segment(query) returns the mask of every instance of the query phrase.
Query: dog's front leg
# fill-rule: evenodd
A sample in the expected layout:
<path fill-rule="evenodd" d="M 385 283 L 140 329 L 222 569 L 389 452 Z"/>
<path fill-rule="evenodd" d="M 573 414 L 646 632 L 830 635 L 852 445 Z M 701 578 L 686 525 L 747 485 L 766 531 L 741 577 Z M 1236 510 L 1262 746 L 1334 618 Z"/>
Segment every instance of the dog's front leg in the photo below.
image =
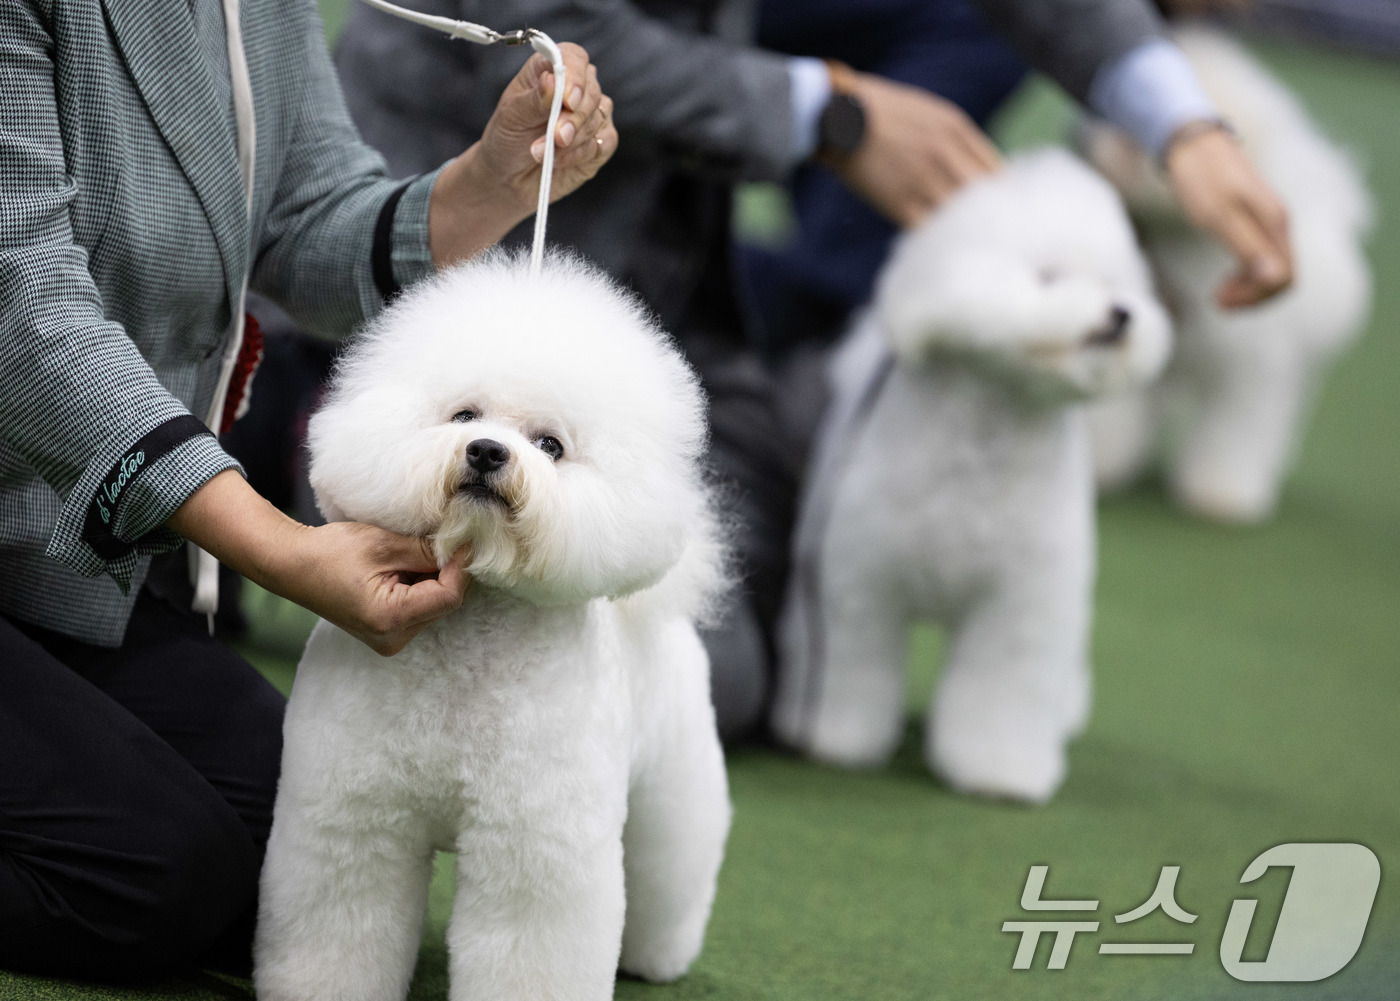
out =
<path fill-rule="evenodd" d="M 528 790 L 529 809 L 476 822 L 459 837 L 456 893 L 448 937 L 450 960 L 450 1001 L 608 1001 L 612 998 L 623 926 L 624 900 L 621 835 L 623 808 L 621 789 L 614 793 L 588 782 L 585 775 L 554 776 L 550 783 L 554 790 L 569 784 L 579 795 L 548 804 L 539 788 Z"/>
<path fill-rule="evenodd" d="M 255 984 L 258 1001 L 397 1001 L 405 997 L 418 953 L 431 873 L 432 853 L 423 839 L 403 836 L 413 825 L 392 822 L 379 830 L 312 824 L 304 815 L 314 810 L 323 816 L 336 808 L 325 802 L 292 805 L 279 793 L 276 817 L 261 878 L 260 905 L 255 947 Z"/>
<path fill-rule="evenodd" d="M 976 607 L 952 630 L 948 659 L 930 709 L 924 752 L 929 766 L 957 790 L 1033 802 L 1046 802 L 1060 785 L 1066 770 L 1066 742 L 1083 727 L 1088 715 L 1089 689 L 1087 642 L 1090 607 L 1088 551 L 1077 560 L 1054 561 L 1041 572 L 1007 583 Z"/>

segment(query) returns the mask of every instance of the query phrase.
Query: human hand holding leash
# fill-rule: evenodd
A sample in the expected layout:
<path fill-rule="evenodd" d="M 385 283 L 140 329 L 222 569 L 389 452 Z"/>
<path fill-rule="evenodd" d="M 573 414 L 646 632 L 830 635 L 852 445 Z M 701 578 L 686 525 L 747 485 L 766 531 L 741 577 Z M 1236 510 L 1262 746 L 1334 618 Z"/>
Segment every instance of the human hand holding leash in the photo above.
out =
<path fill-rule="evenodd" d="M 492 245 L 535 210 L 547 124 L 555 80 L 549 61 L 539 54 L 531 57 L 504 91 L 480 139 L 444 168 L 433 188 L 430 202 L 429 241 L 434 263 L 439 269 L 466 259 Z M 554 139 L 556 150 L 551 188 L 551 202 L 571 192 L 595 175 L 618 147 L 618 135 L 612 121 L 613 101 L 603 94 L 595 71 L 584 48 L 565 42 L 559 46 L 564 59 L 567 91 Z"/>
<path fill-rule="evenodd" d="M 312 611 L 346 631 L 385 657 L 399 652 L 424 626 L 460 607 L 471 581 L 464 568 L 470 552 L 463 547 L 440 569 L 427 540 L 408 537 L 363 523 L 337 522 L 314 528 L 294 521 L 256 493 L 236 471 L 226 469 L 189 497 L 166 524 L 253 582 Z"/>
<path fill-rule="evenodd" d="M 1258 304 L 1286 289 L 1293 281 L 1293 258 L 1286 210 L 1249 161 L 1237 140 L 1224 128 L 1215 123 L 1187 123 L 1169 143 L 1164 159 L 1170 183 L 1189 221 L 1214 237 L 1238 260 L 1239 268 L 1217 291 L 1217 303 L 1229 310 Z"/>

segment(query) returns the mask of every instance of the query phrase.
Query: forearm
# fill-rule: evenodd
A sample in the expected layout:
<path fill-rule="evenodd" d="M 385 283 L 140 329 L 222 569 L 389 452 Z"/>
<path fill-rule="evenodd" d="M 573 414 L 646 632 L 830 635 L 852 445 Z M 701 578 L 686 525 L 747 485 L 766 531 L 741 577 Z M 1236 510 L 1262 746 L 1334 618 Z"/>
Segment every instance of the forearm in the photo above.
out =
<path fill-rule="evenodd" d="M 481 144 L 479 141 L 443 168 L 434 185 L 429 204 L 429 243 L 434 267 L 441 268 L 472 257 L 498 242 L 518 224 L 533 213 L 535 204 L 512 187 L 500 173 L 485 169 L 481 161 Z"/>
<path fill-rule="evenodd" d="M 310 529 L 280 511 L 260 495 L 235 470 L 227 470 L 209 480 L 180 506 L 166 523 L 168 528 L 215 556 L 218 560 L 265 589 L 297 601 L 296 595 L 288 594 L 289 568 L 296 569 L 304 535 Z"/>
<path fill-rule="evenodd" d="M 256 493 L 240 476 L 230 470 L 213 478 L 187 499 L 165 524 L 257 584 L 312 611 L 387 656 L 397 652 L 426 624 L 460 606 L 469 582 L 463 568 L 468 553 L 462 551 L 440 569 L 426 540 L 406 537 L 365 524 L 338 522 L 314 528 L 295 522 Z"/>

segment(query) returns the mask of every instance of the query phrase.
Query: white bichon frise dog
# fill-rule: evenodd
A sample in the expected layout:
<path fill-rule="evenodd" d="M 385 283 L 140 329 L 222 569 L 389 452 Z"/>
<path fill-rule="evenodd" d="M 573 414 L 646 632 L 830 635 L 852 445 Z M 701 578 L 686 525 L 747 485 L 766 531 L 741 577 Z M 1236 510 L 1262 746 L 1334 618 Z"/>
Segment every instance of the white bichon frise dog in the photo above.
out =
<path fill-rule="evenodd" d="M 1358 170 L 1348 157 L 1320 134 L 1294 96 L 1229 37 L 1208 27 L 1187 27 L 1173 33 L 1224 116 L 1236 130 L 1247 154 L 1287 207 L 1296 266 L 1294 287 L 1267 303 L 1251 309 L 1221 310 L 1214 301 L 1216 289 L 1236 265 L 1214 241 L 1187 225 L 1154 163 L 1133 143 L 1101 123 L 1088 127 L 1083 136 L 1089 158 L 1119 187 L 1135 217 L 1163 297 L 1174 317 L 1178 345 L 1166 378 L 1151 391 L 1098 405 L 1091 416 L 1100 486 L 1109 490 L 1131 483 L 1165 447 L 1167 478 L 1177 502 L 1198 515 L 1225 522 L 1257 522 L 1272 514 L 1318 382 L 1334 357 L 1360 333 L 1369 312 L 1372 279 L 1361 245 L 1373 218 L 1370 200 Z"/>
<path fill-rule="evenodd" d="M 897 243 L 878 283 L 875 301 L 833 359 L 834 400 L 819 438 L 815 465 L 799 519 L 794 577 L 781 628 L 781 674 L 773 722 L 780 738 L 821 759 L 846 766 L 876 766 L 890 757 L 903 732 L 906 643 L 911 622 L 931 619 L 948 626 L 948 661 L 928 716 L 925 760 L 957 790 L 1031 801 L 1046 801 L 1065 776 L 1065 744 L 1086 722 L 1090 697 L 1087 651 L 1095 561 L 1094 496 L 1086 417 L 1078 401 L 1151 379 L 1165 363 L 1171 333 L 1112 187 L 1071 155 L 1053 149 L 1014 159 L 1001 173 L 973 184 Z"/>
<path fill-rule="evenodd" d="M 550 257 L 541 276 L 530 275 L 522 258 L 496 253 L 409 291 L 370 326 L 339 364 L 328 398 L 310 426 L 311 479 L 324 514 L 432 539 L 440 560 L 470 543 L 473 583 L 464 604 L 387 660 L 323 620 L 308 641 L 287 711 L 283 767 L 261 886 L 255 981 L 260 1001 L 404 998 L 416 960 L 435 850 L 457 851 L 455 902 L 448 937 L 453 1000 L 600 1001 L 611 998 L 617 969 L 665 981 L 682 975 L 700 951 L 730 820 L 726 777 L 709 697 L 708 660 L 694 627 L 722 584 L 721 548 L 701 465 L 707 434 L 701 390 L 686 362 L 635 302 L 596 271 L 570 258 Z"/>

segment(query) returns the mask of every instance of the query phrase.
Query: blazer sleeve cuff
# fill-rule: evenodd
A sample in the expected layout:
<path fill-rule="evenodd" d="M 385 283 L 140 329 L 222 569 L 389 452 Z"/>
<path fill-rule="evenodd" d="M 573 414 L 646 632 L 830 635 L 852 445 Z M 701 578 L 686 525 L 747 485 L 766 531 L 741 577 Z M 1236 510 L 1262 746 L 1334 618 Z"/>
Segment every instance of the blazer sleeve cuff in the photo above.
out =
<path fill-rule="evenodd" d="M 80 479 L 65 500 L 47 549 L 47 556 L 86 576 L 95 577 L 106 572 L 126 594 L 139 557 L 173 549 L 183 540 L 163 525 L 186 499 L 213 476 L 228 468 L 243 469 L 221 447 L 204 424 L 173 402 L 117 433 L 91 458 Z"/>
<path fill-rule="evenodd" d="M 392 226 L 391 270 L 394 281 L 399 288 L 406 287 L 435 272 L 429 241 L 429 206 L 432 189 L 443 167 L 419 177 L 403 188 L 394 211 Z"/>

